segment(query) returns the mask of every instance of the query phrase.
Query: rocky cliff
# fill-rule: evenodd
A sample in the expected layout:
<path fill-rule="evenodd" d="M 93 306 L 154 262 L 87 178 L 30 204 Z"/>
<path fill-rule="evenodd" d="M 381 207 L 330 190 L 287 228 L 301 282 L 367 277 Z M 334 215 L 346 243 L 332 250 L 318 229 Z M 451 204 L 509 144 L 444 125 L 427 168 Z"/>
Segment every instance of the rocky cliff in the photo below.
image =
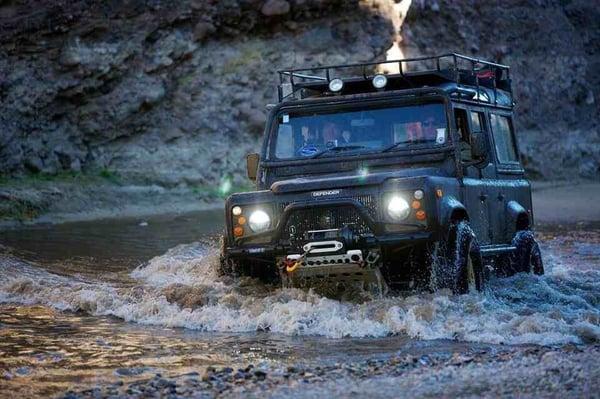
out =
<path fill-rule="evenodd" d="M 543 0 L 529 1 L 507 0 L 499 1 L 465 0 L 413 0 L 402 26 L 402 47 L 406 56 L 444 52 L 449 49 L 466 54 L 496 61 L 510 65 L 516 102 L 518 136 L 526 165 L 531 177 L 556 178 L 599 178 L 600 171 L 600 0 Z"/>
<path fill-rule="evenodd" d="M 394 38 L 394 28 L 388 19 L 389 5 L 386 1 L 249 0 L 201 1 L 132 0 L 124 2 L 74 1 L 44 2 L 16 1 L 1 8 L 2 22 L 0 101 L 0 171 L 6 174 L 41 173 L 53 174 L 63 170 L 109 169 L 129 181 L 155 183 L 163 186 L 209 184 L 219 180 L 225 172 L 243 178 L 245 169 L 244 154 L 257 149 L 265 118 L 265 104 L 275 101 L 276 67 L 345 62 L 382 58 Z"/>
<path fill-rule="evenodd" d="M 473 0 L 400 0 L 139 0 L 117 1 L 70 0 L 46 1 L 14 0 L 0 3 L 0 174 L 7 180 L 21 176 L 115 173 L 123 183 L 170 189 L 214 184 L 228 173 L 239 183 L 245 180 L 243 155 L 258 148 L 265 116 L 265 104 L 275 101 L 276 68 L 383 59 L 394 42 L 406 56 L 458 51 L 512 65 L 515 93 L 518 104 L 517 124 L 525 161 L 532 176 L 550 178 L 599 177 L 600 139 L 598 124 L 600 93 L 600 5 L 598 0 L 477 1 Z"/>

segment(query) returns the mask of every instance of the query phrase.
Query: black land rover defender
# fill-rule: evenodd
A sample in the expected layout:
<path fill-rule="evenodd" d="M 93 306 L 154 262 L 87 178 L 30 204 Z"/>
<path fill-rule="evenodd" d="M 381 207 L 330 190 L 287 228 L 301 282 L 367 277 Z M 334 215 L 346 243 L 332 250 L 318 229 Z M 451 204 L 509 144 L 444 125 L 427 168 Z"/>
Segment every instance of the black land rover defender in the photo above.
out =
<path fill-rule="evenodd" d="M 456 54 L 371 63 L 279 71 L 279 103 L 270 109 L 261 153 L 247 156 L 248 177 L 256 182 L 257 191 L 233 194 L 226 200 L 226 228 L 220 266 L 221 273 L 249 275 L 301 285 L 323 280 L 371 282 L 404 289 L 426 289 L 449 288 L 459 294 L 474 289 L 481 290 L 488 270 L 504 275 L 522 272 L 544 273 L 540 251 L 531 231 L 533 220 L 530 183 L 525 179 L 514 134 L 513 101 L 509 67 Z M 383 67 L 396 67 L 396 73 L 376 72 Z"/>

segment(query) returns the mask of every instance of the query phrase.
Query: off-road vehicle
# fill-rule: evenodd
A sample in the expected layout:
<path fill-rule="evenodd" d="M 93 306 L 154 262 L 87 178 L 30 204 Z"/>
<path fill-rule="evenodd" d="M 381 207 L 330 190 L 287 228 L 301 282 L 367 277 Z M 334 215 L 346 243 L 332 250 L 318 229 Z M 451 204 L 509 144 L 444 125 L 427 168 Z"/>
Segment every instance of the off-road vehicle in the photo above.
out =
<path fill-rule="evenodd" d="M 509 67 L 457 54 L 439 56 L 279 71 L 278 104 L 270 107 L 261 153 L 247 155 L 248 178 L 256 182 L 256 191 L 232 194 L 226 201 L 226 230 L 221 258 L 221 272 L 256 276 L 296 284 L 313 284 L 325 279 L 343 282 L 373 282 L 399 288 L 450 288 L 456 293 L 482 289 L 488 270 L 504 275 L 520 272 L 544 273 L 539 248 L 531 232 L 533 217 L 530 183 L 525 179 L 514 132 L 513 99 Z"/>

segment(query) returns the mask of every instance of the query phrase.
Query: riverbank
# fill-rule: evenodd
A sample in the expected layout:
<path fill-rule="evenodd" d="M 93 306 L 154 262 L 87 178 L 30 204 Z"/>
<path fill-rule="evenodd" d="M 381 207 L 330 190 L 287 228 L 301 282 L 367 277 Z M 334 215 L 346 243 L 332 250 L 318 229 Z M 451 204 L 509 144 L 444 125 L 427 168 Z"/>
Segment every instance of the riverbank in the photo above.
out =
<path fill-rule="evenodd" d="M 137 398 L 170 397 L 266 397 L 307 398 L 333 396 L 340 397 L 478 397 L 591 397 L 596 394 L 595 383 L 600 377 L 600 345 L 584 347 L 568 346 L 559 348 L 543 347 L 512 347 L 483 349 L 467 351 L 445 351 L 419 355 L 403 352 L 384 358 L 371 358 L 360 361 L 321 366 L 256 367 L 252 364 L 236 370 L 230 367 L 216 369 L 209 366 L 203 374 L 195 372 L 169 377 L 159 374 L 147 380 L 125 384 L 121 381 L 105 386 L 64 394 L 64 398 L 88 398 L 122 396 Z"/>
<path fill-rule="evenodd" d="M 180 214 L 222 207 L 225 197 L 232 192 L 252 189 L 249 185 L 241 187 L 233 187 L 231 181 L 224 179 L 217 187 L 182 185 L 170 188 L 156 185 L 134 184 L 120 181 L 118 176 L 106 172 L 95 175 L 69 175 L 50 179 L 34 178 L 0 181 L 0 229 L 12 228 L 26 225 L 47 224 L 122 218 L 145 218 L 158 215 Z M 534 214 L 537 222 L 558 224 L 600 221 L 600 183 L 589 181 L 570 182 L 564 181 L 533 181 Z"/>
<path fill-rule="evenodd" d="M 15 228 L 28 225 L 49 224 L 124 218 L 144 218 L 158 215 L 179 214 L 212 209 L 222 206 L 224 198 L 233 190 L 238 191 L 248 190 L 248 186 L 234 187 L 229 179 L 224 179 L 219 186 L 195 186 L 181 185 L 173 187 L 167 187 L 151 184 L 124 182 L 116 175 L 106 172 L 95 175 L 72 174 L 56 177 L 35 176 L 26 178 L 0 181 L 0 229 Z"/>

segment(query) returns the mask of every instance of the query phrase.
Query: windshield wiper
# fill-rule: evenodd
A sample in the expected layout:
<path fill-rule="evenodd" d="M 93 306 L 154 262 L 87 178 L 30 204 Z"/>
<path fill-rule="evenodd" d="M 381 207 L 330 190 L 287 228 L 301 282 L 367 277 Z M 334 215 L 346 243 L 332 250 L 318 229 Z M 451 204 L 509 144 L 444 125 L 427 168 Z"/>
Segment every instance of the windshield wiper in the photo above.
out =
<path fill-rule="evenodd" d="M 408 144 L 410 145 L 415 144 L 421 144 L 428 143 L 432 142 L 432 140 L 426 139 L 417 139 L 417 140 L 398 142 L 393 144 L 382 150 L 381 152 L 387 152 L 396 148 L 401 145 Z"/>
<path fill-rule="evenodd" d="M 347 150 L 352 150 L 368 148 L 368 147 L 360 145 L 347 145 L 345 146 L 340 146 L 330 147 L 316 153 L 308 158 L 311 159 L 317 158 L 326 153 L 331 152 L 339 152 Z"/>

